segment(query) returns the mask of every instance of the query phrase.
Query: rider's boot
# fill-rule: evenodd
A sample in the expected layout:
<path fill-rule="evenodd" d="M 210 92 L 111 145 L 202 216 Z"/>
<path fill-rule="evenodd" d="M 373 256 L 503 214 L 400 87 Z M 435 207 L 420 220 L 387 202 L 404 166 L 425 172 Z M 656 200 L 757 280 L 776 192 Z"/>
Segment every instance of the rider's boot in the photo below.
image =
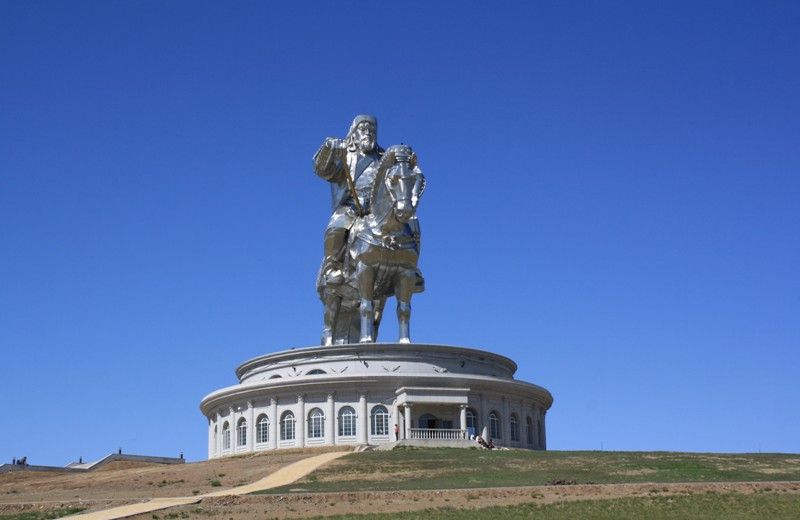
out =
<path fill-rule="evenodd" d="M 415 282 L 414 291 L 415 293 L 419 293 L 424 292 L 425 288 L 425 281 L 419 268 L 417 268 L 415 274 L 415 278 L 416 278 Z"/>
<path fill-rule="evenodd" d="M 342 284 L 344 281 L 344 275 L 342 269 L 341 257 L 346 241 L 347 230 L 340 228 L 327 229 L 325 236 L 325 253 L 323 271 L 326 283 L 332 285 Z"/>

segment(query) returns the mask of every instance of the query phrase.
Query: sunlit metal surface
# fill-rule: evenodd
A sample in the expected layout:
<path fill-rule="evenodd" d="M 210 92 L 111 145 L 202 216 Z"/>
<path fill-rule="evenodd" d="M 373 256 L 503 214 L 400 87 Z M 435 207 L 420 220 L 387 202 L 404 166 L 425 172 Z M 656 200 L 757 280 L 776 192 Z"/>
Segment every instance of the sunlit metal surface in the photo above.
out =
<path fill-rule="evenodd" d="M 317 278 L 317 289 L 324 306 L 322 340 L 323 345 L 376 342 L 383 309 L 387 298 L 393 296 L 397 299 L 397 314 L 399 325 L 399 343 L 410 343 L 411 294 L 424 291 L 424 281 L 417 267 L 421 242 L 416 207 L 425 187 L 426 180 L 417 165 L 417 156 L 408 145 L 395 145 L 384 151 L 377 143 L 377 120 L 374 116 L 360 115 L 355 118 L 345 139 L 327 138 L 314 156 L 313 160 L 315 173 L 330 183 L 333 212 L 325 233 L 323 260 Z"/>

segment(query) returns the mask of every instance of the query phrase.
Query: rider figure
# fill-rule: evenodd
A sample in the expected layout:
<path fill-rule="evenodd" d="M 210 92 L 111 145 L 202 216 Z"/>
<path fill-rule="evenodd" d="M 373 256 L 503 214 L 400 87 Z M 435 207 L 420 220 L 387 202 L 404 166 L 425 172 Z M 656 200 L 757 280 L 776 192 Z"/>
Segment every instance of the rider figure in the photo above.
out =
<path fill-rule="evenodd" d="M 321 282 L 327 285 L 338 285 L 344 282 L 343 264 L 348 234 L 360 212 L 362 216 L 370 213 L 371 208 L 369 199 L 377 170 L 384 151 L 377 143 L 377 119 L 370 115 L 358 115 L 354 119 L 345 139 L 327 138 L 313 158 L 314 170 L 317 175 L 330 182 L 331 188 L 333 213 L 326 228 L 324 247 L 324 256 L 321 272 L 322 277 Z M 414 190 L 413 201 L 415 206 L 424 189 L 425 181 L 421 171 L 415 166 L 418 182 Z M 409 223 L 419 246 L 419 226 L 415 216 Z M 418 268 L 415 292 L 424 291 L 424 280 Z M 358 198 L 358 205 L 353 196 L 349 181 L 352 181 Z M 348 171 L 351 178 L 347 178 Z"/>
<path fill-rule="evenodd" d="M 333 213 L 326 229 L 322 273 L 327 284 L 341 284 L 345 279 L 342 271 L 344 251 L 349 231 L 358 215 L 358 208 L 352 193 L 344 166 L 346 164 L 355 187 L 362 214 L 369 213 L 369 196 L 380 159 L 385 151 L 377 144 L 377 121 L 374 116 L 360 115 L 353 120 L 345 140 L 328 137 L 313 158 L 314 168 L 317 175 L 330 182 L 331 188 Z"/>

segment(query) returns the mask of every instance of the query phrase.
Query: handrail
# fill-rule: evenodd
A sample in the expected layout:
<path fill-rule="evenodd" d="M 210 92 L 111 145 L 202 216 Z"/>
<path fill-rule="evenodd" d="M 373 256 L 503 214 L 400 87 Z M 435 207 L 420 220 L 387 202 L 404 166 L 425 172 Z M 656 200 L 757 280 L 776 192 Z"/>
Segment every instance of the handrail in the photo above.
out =
<path fill-rule="evenodd" d="M 442 429 L 420 428 L 409 428 L 409 439 L 436 440 L 467 440 L 467 430 L 455 429 Z"/>

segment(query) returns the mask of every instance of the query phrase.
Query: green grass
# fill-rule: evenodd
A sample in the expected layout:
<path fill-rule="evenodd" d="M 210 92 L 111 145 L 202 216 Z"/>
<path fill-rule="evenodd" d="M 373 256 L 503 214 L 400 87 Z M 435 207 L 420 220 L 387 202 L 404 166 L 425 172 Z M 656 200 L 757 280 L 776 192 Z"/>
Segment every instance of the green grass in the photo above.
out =
<path fill-rule="evenodd" d="M 20 513 L 8 515 L 0 515 L 0 520 L 49 520 L 79 513 L 85 510 L 87 508 L 73 507 L 44 511 L 28 511 Z"/>
<path fill-rule="evenodd" d="M 411 490 L 531 486 L 543 485 L 552 480 L 575 480 L 579 483 L 641 483 L 769 481 L 800 481 L 800 455 L 784 454 L 708 454 L 661 452 L 565 452 L 517 450 L 499 451 L 443 449 L 400 449 L 352 454 L 324 467 L 292 485 L 267 491 L 265 493 L 287 493 L 289 489 L 316 492 Z"/>
<path fill-rule="evenodd" d="M 329 520 L 357 519 L 362 520 L 409 520 L 413 519 L 444 520 L 471 518 L 501 518 L 505 520 L 532 518 L 547 520 L 570 520 L 578 518 L 590 518 L 594 520 L 630 520 L 653 519 L 686 520 L 723 518 L 727 520 L 762 518 L 773 520 L 796 519 L 800 516 L 800 496 L 796 495 L 704 493 L 694 495 L 663 497 L 645 497 L 599 500 L 587 500 L 546 504 L 526 504 L 475 509 L 431 509 L 413 512 L 381 514 L 331 516 L 323 517 Z"/>

